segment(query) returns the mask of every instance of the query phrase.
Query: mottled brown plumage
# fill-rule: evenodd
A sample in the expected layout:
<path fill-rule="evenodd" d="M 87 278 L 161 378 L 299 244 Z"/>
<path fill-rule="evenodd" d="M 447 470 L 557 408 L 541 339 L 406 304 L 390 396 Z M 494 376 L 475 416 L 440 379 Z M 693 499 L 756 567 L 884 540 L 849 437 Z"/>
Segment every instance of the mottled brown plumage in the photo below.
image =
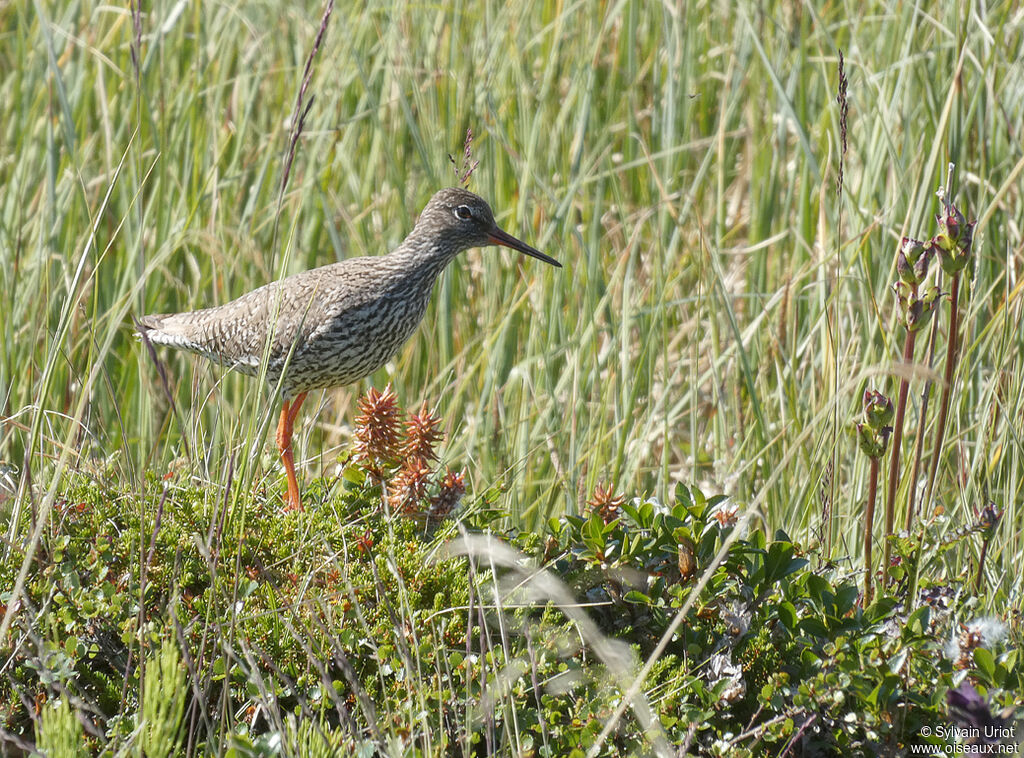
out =
<path fill-rule="evenodd" d="M 349 384 L 372 373 L 394 355 L 415 330 L 425 312 L 436 279 L 451 260 L 464 249 L 493 245 L 507 246 L 556 266 L 561 264 L 499 229 L 485 200 L 461 188 L 448 188 L 433 195 L 412 231 L 399 247 L 387 255 L 352 258 L 297 274 L 252 291 L 224 305 L 187 313 L 150 315 L 139 318 L 138 329 L 150 342 L 188 350 L 247 374 L 257 374 L 269 346 L 266 379 L 275 388 L 279 383 L 284 401 L 277 438 L 288 475 L 290 507 L 300 508 L 290 442 L 295 417 L 307 391 Z"/>

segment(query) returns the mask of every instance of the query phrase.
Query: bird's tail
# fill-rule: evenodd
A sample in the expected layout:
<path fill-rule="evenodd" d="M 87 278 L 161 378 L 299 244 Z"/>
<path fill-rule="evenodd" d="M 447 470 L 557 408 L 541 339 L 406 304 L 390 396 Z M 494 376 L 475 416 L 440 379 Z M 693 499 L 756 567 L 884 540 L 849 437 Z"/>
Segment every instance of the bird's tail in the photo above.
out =
<path fill-rule="evenodd" d="M 136 338 L 145 340 L 153 344 L 159 344 L 192 351 L 202 351 L 203 347 L 197 343 L 195 339 L 189 336 L 181 324 L 176 323 L 175 318 L 176 314 L 157 314 L 143 316 L 139 318 L 133 317 L 135 328 Z"/>

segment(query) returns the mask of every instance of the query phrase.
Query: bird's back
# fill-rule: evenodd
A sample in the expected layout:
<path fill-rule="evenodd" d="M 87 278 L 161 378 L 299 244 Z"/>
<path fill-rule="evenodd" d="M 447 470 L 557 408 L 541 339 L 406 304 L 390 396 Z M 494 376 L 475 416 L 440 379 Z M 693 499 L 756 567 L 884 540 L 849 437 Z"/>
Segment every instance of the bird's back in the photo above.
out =
<path fill-rule="evenodd" d="M 267 379 L 275 385 L 287 364 L 287 371 L 281 388 L 287 394 L 350 383 L 366 376 L 389 359 L 410 336 L 424 313 L 434 279 L 427 281 L 398 256 L 392 255 L 354 258 L 306 271 L 258 288 L 224 305 L 185 313 L 150 315 L 138 321 L 150 341 L 194 352 L 229 367 L 250 374 L 257 374 L 269 344 Z"/>

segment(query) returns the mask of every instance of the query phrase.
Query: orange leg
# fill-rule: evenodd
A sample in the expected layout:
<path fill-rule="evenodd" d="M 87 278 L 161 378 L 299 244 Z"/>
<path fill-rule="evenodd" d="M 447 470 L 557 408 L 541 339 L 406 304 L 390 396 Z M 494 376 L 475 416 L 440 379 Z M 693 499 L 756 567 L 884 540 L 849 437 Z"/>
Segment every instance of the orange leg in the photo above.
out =
<path fill-rule="evenodd" d="M 294 423 L 295 419 L 306 396 L 305 392 L 298 395 L 290 404 L 288 400 L 283 403 L 276 439 L 280 454 L 286 470 L 288 489 L 286 504 L 286 510 L 303 510 L 299 494 L 298 484 L 294 464 L 294 458 L 291 441 Z"/>

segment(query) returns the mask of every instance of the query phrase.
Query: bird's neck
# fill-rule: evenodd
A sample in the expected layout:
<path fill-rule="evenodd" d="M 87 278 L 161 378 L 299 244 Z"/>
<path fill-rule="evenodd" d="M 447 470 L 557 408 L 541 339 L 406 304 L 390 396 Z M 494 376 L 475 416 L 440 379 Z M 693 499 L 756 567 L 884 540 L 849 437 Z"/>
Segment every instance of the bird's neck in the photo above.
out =
<path fill-rule="evenodd" d="M 440 234 L 416 233 L 420 230 L 415 230 L 390 255 L 395 263 L 405 267 L 409 274 L 421 278 L 435 279 L 464 247 Z"/>

